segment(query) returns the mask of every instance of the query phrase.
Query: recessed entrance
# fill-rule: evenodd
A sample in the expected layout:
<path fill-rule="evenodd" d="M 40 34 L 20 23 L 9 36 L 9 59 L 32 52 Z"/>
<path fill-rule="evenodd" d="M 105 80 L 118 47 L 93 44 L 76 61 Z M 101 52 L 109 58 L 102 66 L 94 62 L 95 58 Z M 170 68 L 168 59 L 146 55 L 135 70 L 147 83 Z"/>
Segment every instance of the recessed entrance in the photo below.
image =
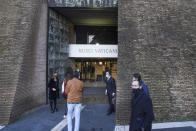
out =
<path fill-rule="evenodd" d="M 81 73 L 81 80 L 82 80 L 87 84 L 84 86 L 93 87 L 91 86 L 96 87 L 96 86 L 99 87 L 104 86 L 105 88 L 105 82 L 106 78 L 105 75 L 107 70 L 110 70 L 114 79 L 117 79 L 117 59 L 76 59 L 75 62 L 75 70 L 79 69 Z"/>
<path fill-rule="evenodd" d="M 93 8 L 75 8 L 71 7 L 67 8 L 61 7 L 50 7 L 49 10 L 49 20 L 48 55 L 48 79 L 52 77 L 53 72 L 58 72 L 58 76 L 61 84 L 66 72 L 66 67 L 71 66 L 75 72 L 78 68 L 81 73 L 81 79 L 84 83 L 85 88 L 84 93 L 83 104 L 107 104 L 108 101 L 105 95 L 105 89 L 106 85 L 105 80 L 106 71 L 110 70 L 115 80 L 117 79 L 117 65 L 118 45 L 117 47 L 118 39 L 117 23 L 118 15 L 118 11 L 117 7 L 103 8 L 105 7 Z"/>
<path fill-rule="evenodd" d="M 118 39 L 117 32 L 117 17 L 118 12 L 117 7 L 103 8 L 76 8 L 68 7 L 70 8 L 60 7 L 50 7 L 49 10 L 49 23 L 48 54 L 48 79 L 52 77 L 53 72 L 58 72 L 60 81 L 60 83 L 63 79 L 66 71 L 66 67 L 71 66 L 75 71 L 78 67 L 81 72 L 81 80 L 85 82 L 96 83 L 100 82 L 102 86 L 104 86 L 105 74 L 104 70 L 112 70 L 112 75 L 116 80 L 117 76 L 116 74 L 117 66 L 117 56 L 113 57 L 113 54 L 118 54 L 117 49 L 117 43 Z M 76 49 L 72 51 L 72 57 L 69 57 L 70 49 L 70 45 L 75 45 L 75 47 L 81 47 L 81 45 L 85 45 L 88 49 L 79 49 L 79 52 L 84 54 L 89 51 L 94 50 L 91 54 L 85 54 L 88 56 L 82 57 L 76 55 Z M 89 50 L 88 45 L 96 45 Z M 85 85 L 90 87 L 91 85 Z M 107 45 L 106 48 L 103 46 Z"/>

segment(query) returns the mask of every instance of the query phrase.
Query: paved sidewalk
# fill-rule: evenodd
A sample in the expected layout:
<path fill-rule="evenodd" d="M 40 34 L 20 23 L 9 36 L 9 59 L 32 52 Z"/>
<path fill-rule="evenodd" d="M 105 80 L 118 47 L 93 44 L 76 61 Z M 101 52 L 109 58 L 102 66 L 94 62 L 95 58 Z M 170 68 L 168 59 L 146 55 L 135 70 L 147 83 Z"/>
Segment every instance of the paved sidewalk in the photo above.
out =
<path fill-rule="evenodd" d="M 37 109 L 32 113 L 9 125 L 8 125 L 4 128 L 0 126 L 0 131 L 67 131 L 67 119 L 63 118 L 64 112 L 64 105 L 59 103 L 58 107 L 59 111 L 54 113 L 54 114 L 50 113 L 49 106 L 50 105 L 45 105 Z M 106 115 L 106 113 L 108 106 L 107 104 L 95 104 L 91 105 L 83 105 L 83 109 L 81 113 L 81 120 L 80 131 L 128 131 L 130 127 L 126 126 L 116 126 L 115 128 L 115 115 L 113 114 L 109 116 Z M 153 124 L 153 130 L 151 131 L 196 131 L 196 121 L 192 121 L 194 122 L 179 122 L 163 123 L 159 123 Z"/>
<path fill-rule="evenodd" d="M 41 107 L 34 112 L 27 116 L 3 128 L 1 131 L 67 131 L 67 119 L 65 118 L 66 119 L 63 118 L 64 110 L 64 105 L 59 103 L 58 107 L 59 111 L 54 113 L 55 114 L 50 113 L 49 106 L 50 105 L 46 105 Z M 81 120 L 80 131 L 114 131 L 115 125 L 114 121 L 115 117 L 115 115 L 113 114 L 109 116 L 106 115 L 106 113 L 108 105 L 104 104 L 98 104 L 94 105 L 84 105 L 81 114 Z"/>

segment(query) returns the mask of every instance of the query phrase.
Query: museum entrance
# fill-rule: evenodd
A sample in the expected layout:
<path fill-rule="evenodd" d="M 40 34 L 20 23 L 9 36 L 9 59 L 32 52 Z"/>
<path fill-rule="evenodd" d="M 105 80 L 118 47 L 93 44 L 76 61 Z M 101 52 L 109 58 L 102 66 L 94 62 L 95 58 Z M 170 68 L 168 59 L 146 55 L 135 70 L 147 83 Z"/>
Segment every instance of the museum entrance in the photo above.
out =
<path fill-rule="evenodd" d="M 79 8 L 73 7 L 69 8 L 63 7 L 49 7 L 48 36 L 48 79 L 49 81 L 54 72 L 58 72 L 59 83 L 62 83 L 66 73 L 66 68 L 71 67 L 75 71 L 79 70 L 80 74 L 80 80 L 84 82 L 84 86 L 83 101 L 84 104 L 107 104 L 107 98 L 105 95 L 105 90 L 106 86 L 105 79 L 106 71 L 110 69 L 112 77 L 116 80 L 117 78 L 117 69 L 118 47 L 118 8 L 114 7 L 84 8 Z"/>
<path fill-rule="evenodd" d="M 80 79 L 85 82 L 87 81 L 92 82 L 104 82 L 106 78 L 105 75 L 107 70 L 110 70 L 111 72 L 112 78 L 113 76 L 115 80 L 117 77 L 117 59 L 76 59 L 75 62 L 75 70 L 79 70 L 81 75 L 80 74 Z"/>

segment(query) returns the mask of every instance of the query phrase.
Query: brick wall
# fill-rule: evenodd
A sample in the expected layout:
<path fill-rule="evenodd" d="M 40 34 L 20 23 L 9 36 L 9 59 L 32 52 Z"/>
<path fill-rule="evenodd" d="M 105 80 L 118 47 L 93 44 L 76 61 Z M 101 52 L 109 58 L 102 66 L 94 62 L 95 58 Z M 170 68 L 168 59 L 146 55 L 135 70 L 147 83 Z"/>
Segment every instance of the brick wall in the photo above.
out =
<path fill-rule="evenodd" d="M 135 72 L 140 72 L 143 78 L 144 82 L 148 85 L 153 102 L 156 119 L 158 121 L 171 121 L 192 120 L 196 120 L 196 43 L 196 2 L 193 0 L 151 0 L 147 1 L 143 0 L 121 0 L 119 3 L 119 21 L 118 26 L 119 56 L 118 60 L 117 101 L 116 124 L 129 124 L 131 91 L 130 88 L 132 74 Z M 46 86 L 46 64 L 47 8 L 47 0 L 16 0 L 14 1 L 2 0 L 0 6 L 0 83 L 0 125 L 5 124 L 16 119 L 25 112 L 41 104 L 45 103 Z"/>
<path fill-rule="evenodd" d="M 27 111 L 35 107 L 45 103 L 46 99 L 45 97 L 46 83 L 46 51 L 47 29 L 47 0 L 24 0 L 18 0 L 12 1 L 2 0 L 0 6 L 0 65 L 0 117 L 0 125 L 8 124 L 8 123 L 17 119 L 23 114 Z"/>
<path fill-rule="evenodd" d="M 171 121 L 192 120 L 196 120 L 196 44 L 196 2 L 193 0 L 150 0 L 149 1 L 143 0 L 121 0 L 118 5 L 119 9 L 119 13 L 118 17 L 119 21 L 118 25 L 119 35 L 118 33 L 119 45 L 118 70 L 117 71 L 118 78 L 117 85 L 117 101 L 116 124 L 120 124 L 124 125 L 129 123 L 130 113 L 131 109 L 130 108 L 131 91 L 130 86 L 133 73 L 137 72 L 141 73 L 143 80 L 148 86 L 153 102 L 156 121 Z"/>

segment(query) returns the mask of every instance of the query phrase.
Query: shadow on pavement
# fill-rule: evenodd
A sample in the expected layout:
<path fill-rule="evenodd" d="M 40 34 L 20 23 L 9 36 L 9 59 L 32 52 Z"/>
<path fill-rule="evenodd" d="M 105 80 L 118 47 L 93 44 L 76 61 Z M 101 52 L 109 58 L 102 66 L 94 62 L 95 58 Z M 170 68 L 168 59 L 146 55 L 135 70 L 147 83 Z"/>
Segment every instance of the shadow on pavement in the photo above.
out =
<path fill-rule="evenodd" d="M 64 124 L 63 127 L 62 131 L 67 131 L 67 129 L 66 120 L 63 118 L 65 106 L 64 104 L 59 104 L 58 107 L 59 111 L 54 113 L 50 113 L 49 105 L 45 105 L 41 107 L 34 112 L 24 117 L 17 121 L 6 126 L 5 128 L 1 129 L 1 131 L 50 131 L 60 123 L 65 122 L 65 126 Z M 106 115 L 106 110 L 107 112 L 108 105 L 104 104 L 94 104 L 92 105 L 86 105 L 82 112 L 81 111 L 80 131 L 114 131 L 115 125 L 115 115 L 113 114 L 109 116 Z"/>

